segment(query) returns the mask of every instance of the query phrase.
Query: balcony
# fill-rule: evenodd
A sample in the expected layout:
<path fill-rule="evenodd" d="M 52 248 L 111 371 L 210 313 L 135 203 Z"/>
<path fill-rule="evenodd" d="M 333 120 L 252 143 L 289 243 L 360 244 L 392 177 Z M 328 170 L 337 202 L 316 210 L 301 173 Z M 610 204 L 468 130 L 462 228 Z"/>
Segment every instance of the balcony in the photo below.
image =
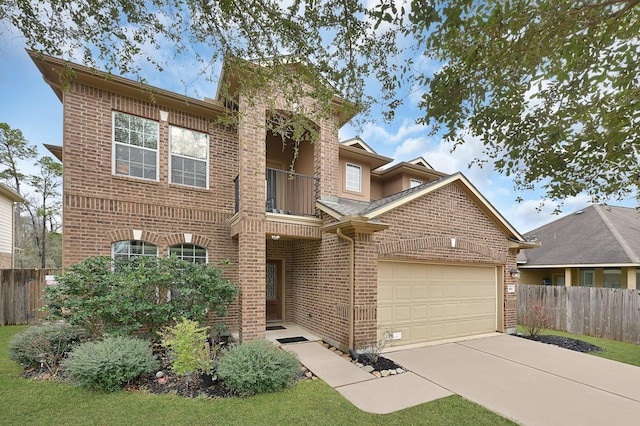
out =
<path fill-rule="evenodd" d="M 317 217 L 315 205 L 317 186 L 319 179 L 315 177 L 298 174 L 287 171 L 270 168 L 266 168 L 266 186 L 265 193 L 266 197 L 265 208 L 266 212 L 292 215 Z M 239 210 L 239 176 L 234 179 L 235 187 L 235 208 L 236 214 Z"/>

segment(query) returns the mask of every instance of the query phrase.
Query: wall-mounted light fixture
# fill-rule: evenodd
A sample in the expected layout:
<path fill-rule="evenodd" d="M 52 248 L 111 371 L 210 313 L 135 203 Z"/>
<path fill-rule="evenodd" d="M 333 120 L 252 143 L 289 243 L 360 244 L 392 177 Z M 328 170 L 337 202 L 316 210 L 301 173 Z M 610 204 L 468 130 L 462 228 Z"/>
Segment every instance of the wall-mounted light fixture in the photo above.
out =
<path fill-rule="evenodd" d="M 512 278 L 519 278 L 521 274 L 519 270 L 517 269 L 510 269 L 510 271 L 509 271 Z"/>
<path fill-rule="evenodd" d="M 275 241 L 279 240 L 280 239 L 280 235 L 271 235 L 271 239 Z"/>

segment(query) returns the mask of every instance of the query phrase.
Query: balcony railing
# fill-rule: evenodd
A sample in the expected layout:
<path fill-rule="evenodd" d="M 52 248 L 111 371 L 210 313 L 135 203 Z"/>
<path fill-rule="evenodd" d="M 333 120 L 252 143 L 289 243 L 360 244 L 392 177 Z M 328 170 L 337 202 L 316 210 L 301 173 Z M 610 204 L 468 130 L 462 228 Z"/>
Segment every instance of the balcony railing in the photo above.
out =
<path fill-rule="evenodd" d="M 265 208 L 265 212 L 304 216 L 316 216 L 316 210 L 315 206 L 317 186 L 319 179 L 312 176 L 308 176 L 277 169 L 267 168 L 265 173 L 266 177 L 266 186 L 265 193 L 266 197 Z M 235 211 L 239 212 L 239 177 L 234 178 L 235 190 Z"/>

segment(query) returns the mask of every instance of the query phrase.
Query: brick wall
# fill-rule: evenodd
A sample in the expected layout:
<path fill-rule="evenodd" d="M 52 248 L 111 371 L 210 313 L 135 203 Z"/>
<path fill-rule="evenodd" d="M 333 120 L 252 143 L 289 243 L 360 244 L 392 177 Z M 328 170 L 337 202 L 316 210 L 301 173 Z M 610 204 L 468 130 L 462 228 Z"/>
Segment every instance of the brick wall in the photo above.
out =
<path fill-rule="evenodd" d="M 182 111 L 77 84 L 72 84 L 69 92 L 64 94 L 64 174 L 63 178 L 64 204 L 63 245 L 64 263 L 66 267 L 91 256 L 100 255 L 110 256 L 112 242 L 134 238 L 134 231 L 141 231 L 143 240 L 157 245 L 160 257 L 166 255 L 169 245 L 187 242 L 187 238 L 208 250 L 209 263 L 216 264 L 227 258 L 232 264 L 222 267 L 225 277 L 238 282 L 238 243 L 230 238 L 227 222 L 234 212 L 234 188 L 233 181 L 238 169 L 237 135 L 235 130 L 212 124 L 213 117 L 198 116 L 190 113 L 187 104 Z M 112 175 L 112 111 L 119 111 L 159 121 L 159 109 L 170 111 L 168 122 L 160 122 L 159 161 L 158 182 Z M 169 124 L 209 133 L 209 190 L 169 184 Z M 238 328 L 237 306 L 233 306 L 226 321 L 230 328 Z"/>
<path fill-rule="evenodd" d="M 505 235 L 467 195 L 453 183 L 439 190 L 397 208 L 383 215 L 379 219 L 383 222 L 391 225 L 389 229 L 374 235 L 379 257 L 389 258 L 422 260 L 438 262 L 490 264 L 503 267 L 504 275 L 504 319 L 505 329 L 515 328 L 515 293 L 507 293 L 507 285 L 516 283 L 508 271 L 516 267 L 516 251 L 507 249 L 508 240 Z M 451 238 L 456 239 L 455 247 L 451 247 Z"/>

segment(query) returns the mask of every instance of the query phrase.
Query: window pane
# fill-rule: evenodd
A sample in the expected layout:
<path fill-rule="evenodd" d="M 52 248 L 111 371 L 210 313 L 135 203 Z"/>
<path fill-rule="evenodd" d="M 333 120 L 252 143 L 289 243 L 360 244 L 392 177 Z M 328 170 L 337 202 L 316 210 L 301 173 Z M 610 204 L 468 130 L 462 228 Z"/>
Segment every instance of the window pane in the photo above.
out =
<path fill-rule="evenodd" d="M 346 189 L 349 190 L 359 192 L 361 191 L 361 170 L 360 166 L 355 165 L 347 163 L 346 166 Z"/>
<path fill-rule="evenodd" d="M 603 276 L 603 287 L 608 288 L 621 288 L 621 269 L 605 269 Z"/>
<path fill-rule="evenodd" d="M 170 130 L 171 146 L 171 153 L 198 159 L 205 160 L 208 158 L 208 136 L 204 133 L 182 128 L 171 126 Z"/>
<path fill-rule="evenodd" d="M 169 247 L 169 254 L 174 255 L 183 260 L 194 263 L 206 263 L 207 253 L 206 249 L 202 247 L 192 244 L 180 244 Z"/>
<path fill-rule="evenodd" d="M 115 169 L 113 173 L 123 175 L 157 180 L 157 169 L 156 164 L 157 154 L 156 150 L 159 136 L 159 126 L 157 122 L 150 120 L 114 111 Z"/>
<path fill-rule="evenodd" d="M 113 254 L 113 258 L 117 260 L 126 260 L 142 256 L 155 257 L 157 256 L 157 246 L 143 241 L 132 240 L 130 241 L 122 241 L 114 242 L 112 246 Z"/>

